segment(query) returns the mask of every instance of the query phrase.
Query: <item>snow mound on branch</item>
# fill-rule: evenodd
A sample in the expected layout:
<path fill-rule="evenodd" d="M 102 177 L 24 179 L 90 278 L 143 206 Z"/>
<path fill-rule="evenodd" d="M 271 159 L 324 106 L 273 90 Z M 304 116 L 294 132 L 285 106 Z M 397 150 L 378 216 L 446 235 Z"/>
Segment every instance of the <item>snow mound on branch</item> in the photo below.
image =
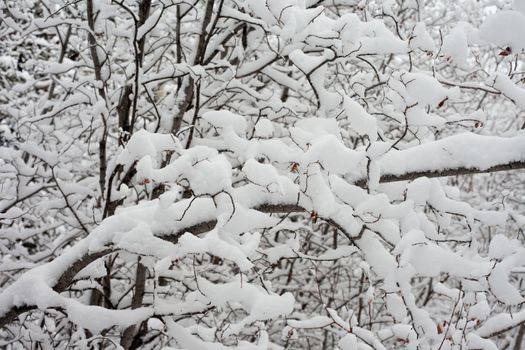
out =
<path fill-rule="evenodd" d="M 480 38 L 497 45 L 501 47 L 510 47 L 514 53 L 525 49 L 525 36 L 522 34 L 525 33 L 525 15 L 519 12 L 507 10 L 509 11 L 500 11 L 488 17 L 479 28 L 479 32 Z"/>
<path fill-rule="evenodd" d="M 418 22 L 414 28 L 411 36 L 409 40 L 409 45 L 411 49 L 419 49 L 425 51 L 433 52 L 436 48 L 435 44 L 433 40 L 427 31 L 426 27 L 424 22 Z"/>
<path fill-rule="evenodd" d="M 224 129 L 230 127 L 235 131 L 235 133 L 241 136 L 245 134 L 247 126 L 247 123 L 244 117 L 238 115 L 228 111 L 208 111 L 202 115 L 202 118 L 215 127 Z"/>
<path fill-rule="evenodd" d="M 468 46 L 468 41 L 467 36 L 463 30 L 459 27 L 455 27 L 450 33 L 443 38 L 443 42 L 442 51 L 444 55 L 452 60 L 456 64 L 461 67 L 467 67 L 467 60 L 469 51 Z"/>

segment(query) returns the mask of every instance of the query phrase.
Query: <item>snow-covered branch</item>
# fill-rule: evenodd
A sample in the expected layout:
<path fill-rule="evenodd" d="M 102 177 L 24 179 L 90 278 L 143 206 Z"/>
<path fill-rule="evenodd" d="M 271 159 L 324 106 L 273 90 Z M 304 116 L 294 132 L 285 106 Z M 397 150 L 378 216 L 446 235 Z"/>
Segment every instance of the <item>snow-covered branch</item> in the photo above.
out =
<path fill-rule="evenodd" d="M 474 349 L 521 348 L 525 330 L 523 321 L 525 248 L 524 180 L 525 157 L 523 63 L 525 9 L 518 1 L 428 1 L 281 0 L 131 1 L 89 0 L 66 3 L 54 0 L 0 2 L 0 187 L 0 348 L 136 349 L 141 348 L 240 349 Z"/>

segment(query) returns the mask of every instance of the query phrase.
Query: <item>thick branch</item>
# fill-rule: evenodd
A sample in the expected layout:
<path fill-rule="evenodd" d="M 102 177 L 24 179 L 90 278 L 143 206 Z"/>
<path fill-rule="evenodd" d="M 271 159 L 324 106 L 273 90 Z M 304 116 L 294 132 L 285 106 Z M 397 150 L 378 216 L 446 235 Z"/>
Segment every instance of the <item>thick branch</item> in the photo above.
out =
<path fill-rule="evenodd" d="M 439 170 L 433 170 L 409 172 L 404 174 L 399 175 L 386 173 L 382 174 L 380 178 L 380 183 L 385 183 L 414 180 L 420 177 L 428 177 L 430 178 L 441 177 L 478 174 L 514 170 L 525 169 L 525 161 L 519 161 L 506 164 L 501 164 L 493 166 L 487 169 L 470 168 L 464 167 L 455 168 Z M 360 180 L 355 183 L 361 187 L 365 187 L 366 180 Z"/>
<path fill-rule="evenodd" d="M 71 265 L 60 277 L 52 289 L 59 293 L 65 291 L 71 283 L 78 272 L 79 272 L 88 265 L 101 257 L 114 251 L 111 249 L 106 249 L 95 253 L 86 255 L 85 255 Z M 37 308 L 35 305 L 25 305 L 23 306 L 14 306 L 9 310 L 0 316 L 0 328 L 5 326 L 21 314 Z"/>
<path fill-rule="evenodd" d="M 483 136 L 471 133 L 463 133 L 399 151 L 395 150 L 386 153 L 381 159 L 381 175 L 380 182 L 385 183 L 391 182 L 413 180 L 420 177 L 440 177 L 494 172 L 521 169 L 525 169 L 525 133 L 512 137 Z M 366 180 L 364 176 L 355 183 L 363 186 Z"/>

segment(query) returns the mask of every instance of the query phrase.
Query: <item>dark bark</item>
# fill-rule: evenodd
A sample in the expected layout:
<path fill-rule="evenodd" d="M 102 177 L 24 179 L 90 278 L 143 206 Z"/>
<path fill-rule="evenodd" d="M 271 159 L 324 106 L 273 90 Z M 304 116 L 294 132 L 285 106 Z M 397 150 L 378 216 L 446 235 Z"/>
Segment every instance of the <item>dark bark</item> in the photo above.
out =
<path fill-rule="evenodd" d="M 140 261 L 140 256 L 137 263 L 135 280 L 135 284 L 134 295 L 133 293 L 131 308 L 134 309 L 140 308 L 142 305 L 145 288 L 145 283 L 146 279 L 147 271 L 145 267 Z M 125 350 L 129 350 L 137 333 L 137 331 L 141 324 L 129 326 L 124 332 L 121 341 L 121 345 Z"/>

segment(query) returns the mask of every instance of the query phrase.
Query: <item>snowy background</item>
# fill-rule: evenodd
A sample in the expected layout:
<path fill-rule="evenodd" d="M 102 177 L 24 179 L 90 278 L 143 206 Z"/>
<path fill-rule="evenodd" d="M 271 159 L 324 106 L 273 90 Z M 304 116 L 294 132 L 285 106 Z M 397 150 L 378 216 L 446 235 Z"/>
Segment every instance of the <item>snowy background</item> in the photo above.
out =
<path fill-rule="evenodd" d="M 525 332 L 525 174 L 525 2 L 518 0 L 369 0 L 86 0 L 69 2 L 58 0 L 5 0 L 0 5 L 0 349 L 437 349 L 522 349 Z"/>

